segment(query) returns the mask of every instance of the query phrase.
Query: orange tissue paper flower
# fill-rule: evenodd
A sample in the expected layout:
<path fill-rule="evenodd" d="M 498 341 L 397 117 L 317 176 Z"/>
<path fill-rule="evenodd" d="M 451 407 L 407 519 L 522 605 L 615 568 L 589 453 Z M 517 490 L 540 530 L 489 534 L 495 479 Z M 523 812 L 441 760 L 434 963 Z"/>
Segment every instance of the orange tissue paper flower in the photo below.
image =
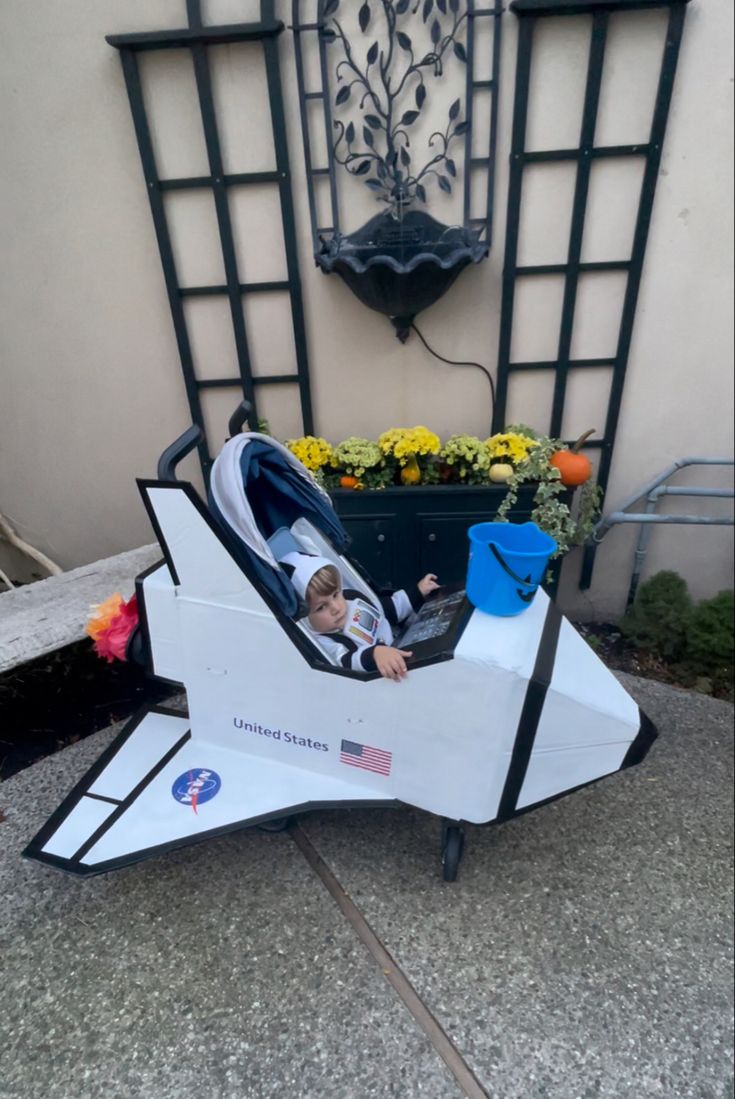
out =
<path fill-rule="evenodd" d="M 95 613 L 85 626 L 85 632 L 93 639 L 96 654 L 111 663 L 116 659 L 122 661 L 126 661 L 126 648 L 128 640 L 139 619 L 136 595 L 126 602 L 118 592 L 102 603 L 93 607 Z"/>

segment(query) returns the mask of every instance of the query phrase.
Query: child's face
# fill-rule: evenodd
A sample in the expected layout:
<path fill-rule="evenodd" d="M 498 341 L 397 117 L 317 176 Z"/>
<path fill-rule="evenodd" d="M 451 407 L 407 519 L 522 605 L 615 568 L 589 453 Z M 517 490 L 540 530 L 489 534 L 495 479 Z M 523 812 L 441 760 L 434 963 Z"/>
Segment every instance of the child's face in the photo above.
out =
<path fill-rule="evenodd" d="M 346 601 L 341 590 L 335 590 L 327 595 L 313 596 L 309 600 L 308 620 L 314 630 L 320 633 L 328 633 L 343 629 L 346 623 L 348 607 Z"/>

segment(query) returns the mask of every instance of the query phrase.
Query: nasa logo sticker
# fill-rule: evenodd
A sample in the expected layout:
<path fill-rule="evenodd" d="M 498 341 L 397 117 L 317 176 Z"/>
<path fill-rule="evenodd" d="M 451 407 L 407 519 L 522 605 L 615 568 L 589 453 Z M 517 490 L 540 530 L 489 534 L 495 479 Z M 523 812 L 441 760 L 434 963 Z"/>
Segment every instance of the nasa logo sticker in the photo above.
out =
<path fill-rule="evenodd" d="M 211 800 L 219 793 L 221 786 L 221 780 L 219 775 L 211 769 L 203 768 L 191 768 L 177 778 L 173 784 L 171 790 L 172 795 L 177 802 L 192 809 L 196 813 L 199 806 Z"/>

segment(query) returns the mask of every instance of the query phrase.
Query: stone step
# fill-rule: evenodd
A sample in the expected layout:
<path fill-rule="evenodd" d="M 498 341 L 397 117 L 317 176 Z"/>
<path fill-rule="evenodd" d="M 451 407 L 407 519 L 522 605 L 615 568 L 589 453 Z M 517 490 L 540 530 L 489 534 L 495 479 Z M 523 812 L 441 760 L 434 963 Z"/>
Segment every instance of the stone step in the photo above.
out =
<path fill-rule="evenodd" d="M 154 543 L 101 560 L 0 594 L 0 674 L 10 669 L 80 640 L 85 637 L 84 628 L 90 616 L 92 605 L 100 603 L 118 591 L 126 600 L 133 594 L 136 576 L 162 558 L 160 547 Z"/>

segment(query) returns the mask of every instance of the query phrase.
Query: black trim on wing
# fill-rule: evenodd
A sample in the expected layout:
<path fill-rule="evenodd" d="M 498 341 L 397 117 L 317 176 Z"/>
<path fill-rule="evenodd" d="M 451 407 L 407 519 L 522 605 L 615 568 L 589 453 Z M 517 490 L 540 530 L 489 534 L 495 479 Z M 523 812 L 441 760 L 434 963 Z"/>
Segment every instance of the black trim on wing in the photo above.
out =
<path fill-rule="evenodd" d="M 596 784 L 617 774 L 617 770 L 583 782 L 576 786 L 549 796 L 541 800 L 514 810 L 508 817 L 501 820 L 497 818 L 479 826 L 488 827 L 497 824 L 501 824 L 539 808 L 548 805 Z"/>
<path fill-rule="evenodd" d="M 144 589 L 144 581 L 153 573 L 158 571 L 163 565 L 170 569 L 167 561 L 162 557 L 157 561 L 138 575 L 135 581 L 135 587 L 138 611 L 139 625 L 145 639 L 145 662 L 144 667 L 146 674 L 153 678 L 162 678 L 156 676 L 153 665 L 150 638 Z"/>
<path fill-rule="evenodd" d="M 640 723 L 639 731 L 628 750 L 621 765 L 621 770 L 638 764 L 644 759 L 658 735 L 658 730 L 652 721 L 639 707 Z"/>
<path fill-rule="evenodd" d="M 168 482 L 137 478 L 136 482 L 149 518 L 173 581 L 174 585 L 178 586 L 180 582 L 169 548 L 165 539 L 156 513 L 150 498 L 144 490 L 151 488 L 170 489 L 191 489 L 193 494 L 193 486 L 186 482 Z"/>
<path fill-rule="evenodd" d="M 118 806 L 122 804 L 121 799 L 116 799 L 101 795 L 91 793 L 88 791 L 82 796 L 84 796 L 90 799 L 99 801 Z"/>
<path fill-rule="evenodd" d="M 44 861 L 49 861 L 42 849 L 76 805 L 87 792 L 144 719 L 151 713 L 177 717 L 185 721 L 189 718 L 180 712 L 167 707 L 156 706 L 152 707 L 143 706 L 133 716 L 93 765 L 82 777 L 51 815 L 41 829 L 32 839 L 22 853 L 23 856 Z"/>
<path fill-rule="evenodd" d="M 78 849 L 71 858 L 71 862 L 75 863 L 79 862 L 134 803 L 139 796 L 178 753 L 181 749 L 191 738 L 191 730 L 187 731 L 157 762 L 143 777 L 133 789 L 119 805 Z"/>
<path fill-rule="evenodd" d="M 240 830 L 253 828 L 267 821 L 308 812 L 338 809 L 383 808 L 398 808 L 404 804 L 397 799 L 383 800 L 364 800 L 350 801 L 315 801 L 286 806 L 256 817 L 247 818 L 194 835 L 145 848 L 120 857 L 91 865 L 75 862 L 50 854 L 30 852 L 30 847 L 23 852 L 24 856 L 79 878 L 86 878 L 124 868 L 150 858 L 159 856 Z"/>
<path fill-rule="evenodd" d="M 515 810 L 510 816 L 514 817 L 519 816 L 537 808 L 547 805 L 595 784 L 616 774 L 620 771 L 640 763 L 646 756 L 651 746 L 658 736 L 658 732 L 654 724 L 639 707 L 640 723 L 639 731 L 630 745 L 622 763 L 618 769 L 597 777 L 581 784 Z M 489 824 L 502 823 L 498 818 L 487 823 Z"/>
<path fill-rule="evenodd" d="M 526 775 L 554 666 L 562 616 L 556 604 L 550 600 L 548 606 L 532 676 L 529 680 L 516 734 L 515 741 L 503 791 L 501 796 L 496 820 L 502 821 L 515 814 L 518 800 Z"/>

